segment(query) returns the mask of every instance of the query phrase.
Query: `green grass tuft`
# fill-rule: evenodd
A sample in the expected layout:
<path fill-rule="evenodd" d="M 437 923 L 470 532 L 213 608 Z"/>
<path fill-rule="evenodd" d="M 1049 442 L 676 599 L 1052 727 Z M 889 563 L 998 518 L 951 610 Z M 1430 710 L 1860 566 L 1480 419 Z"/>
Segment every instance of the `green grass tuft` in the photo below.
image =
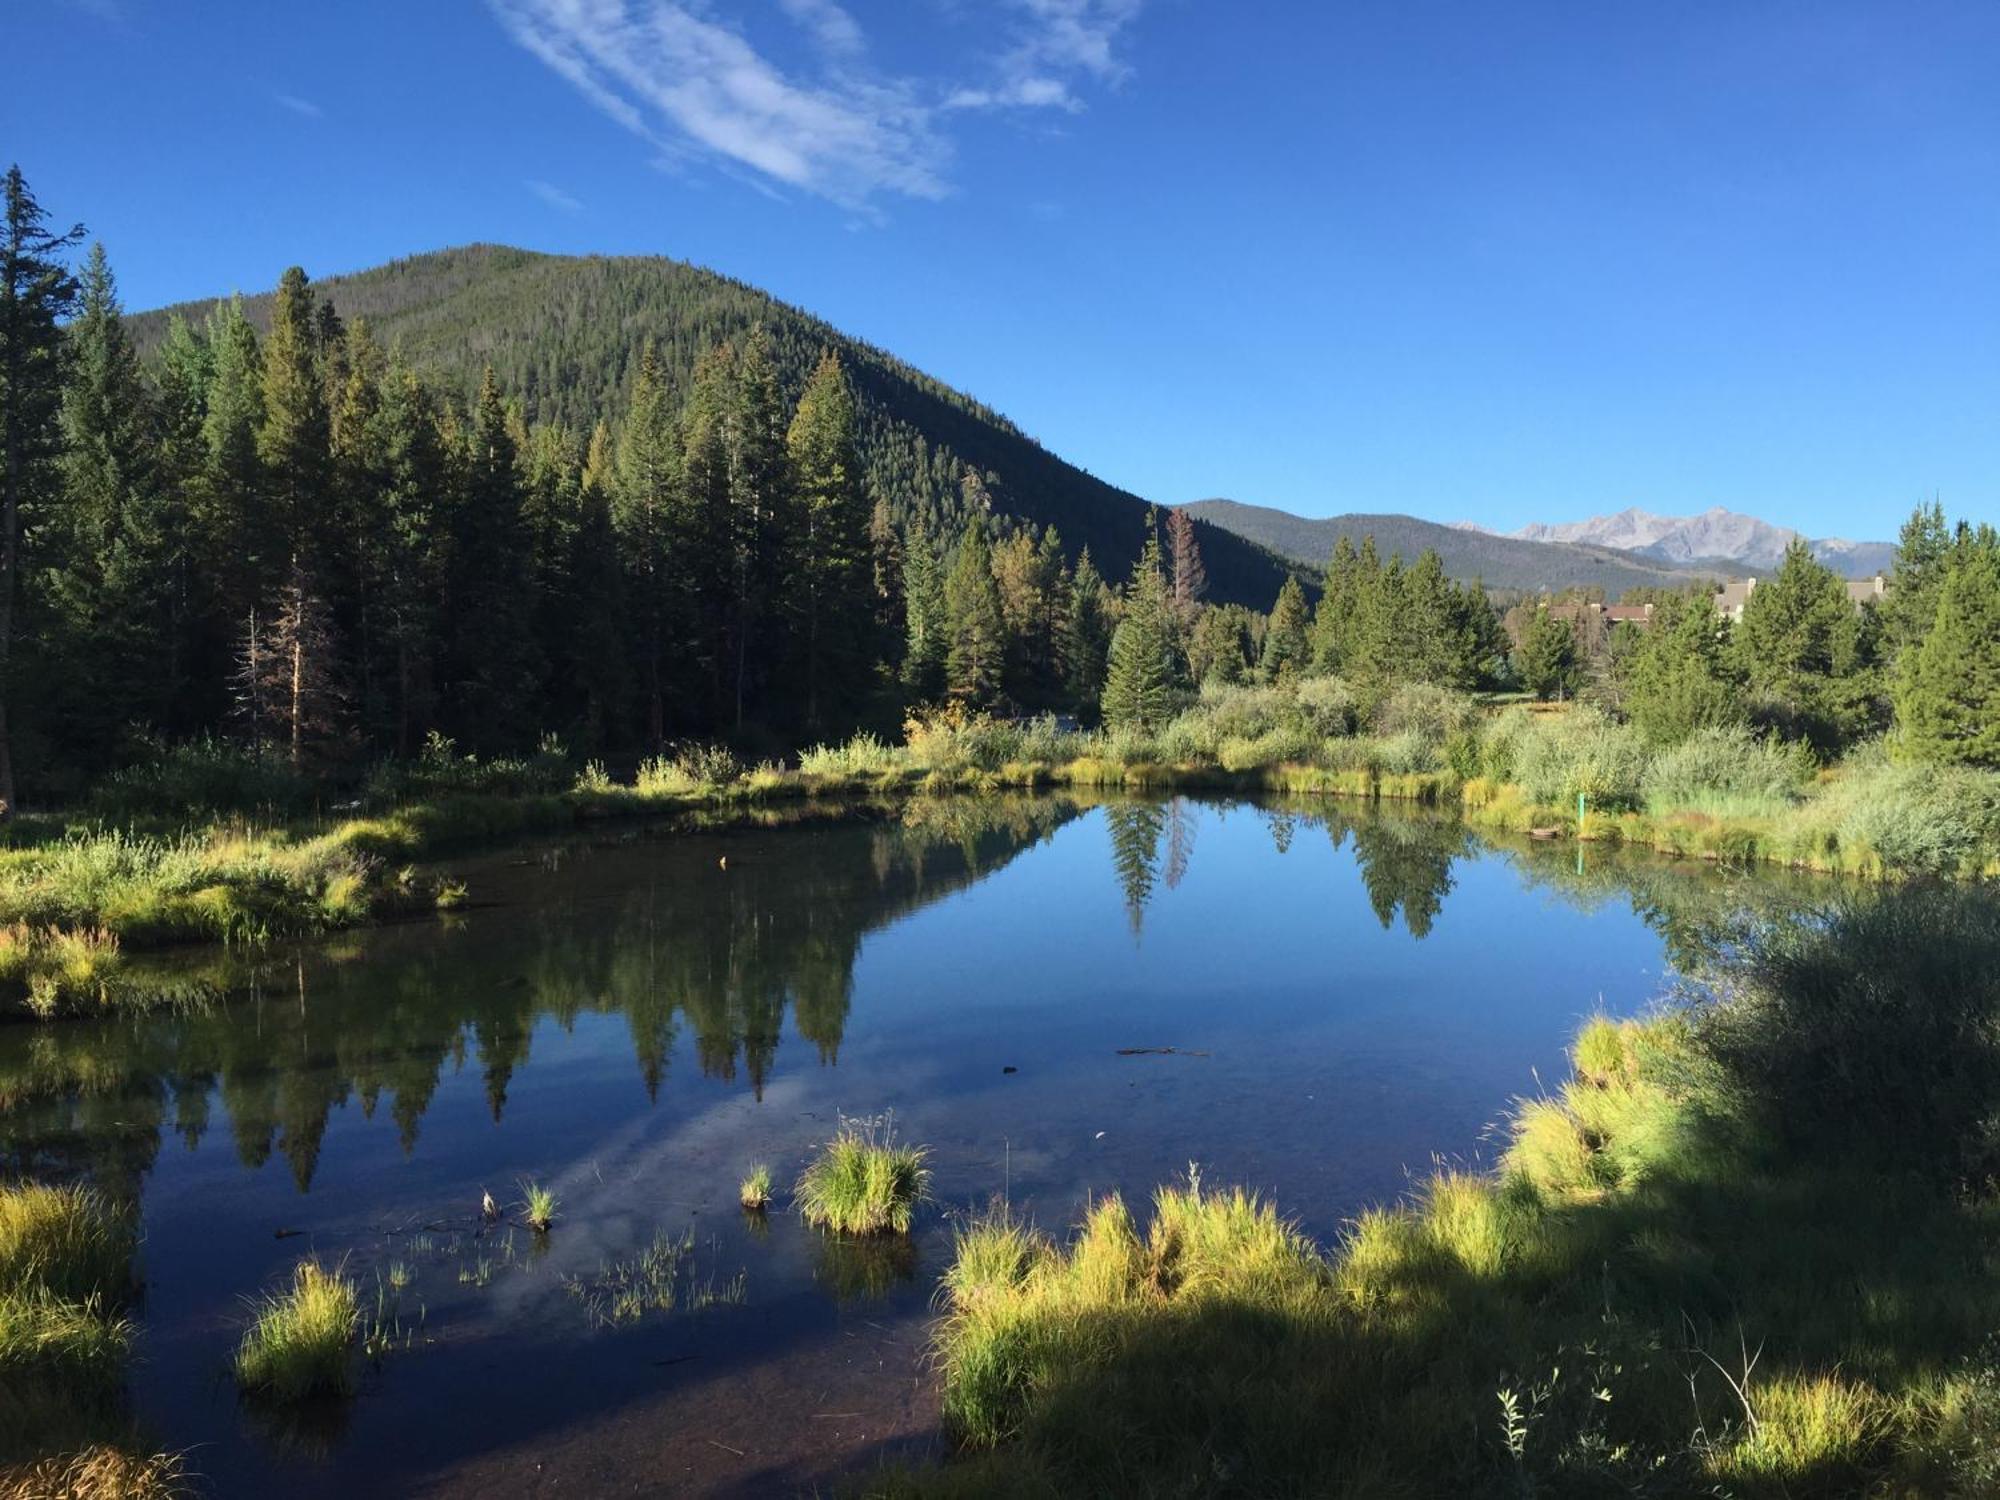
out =
<path fill-rule="evenodd" d="M 256 1304 L 255 1318 L 245 1333 L 235 1356 L 235 1375 L 243 1390 L 284 1403 L 315 1395 L 349 1393 L 353 1387 L 353 1357 L 360 1320 L 358 1297 L 354 1284 L 338 1270 L 330 1271 L 309 1259 L 296 1266 L 291 1287 Z"/>
<path fill-rule="evenodd" d="M 796 1207 L 807 1223 L 840 1233 L 862 1235 L 909 1232 L 917 1206 L 926 1199 L 931 1174 L 924 1164 L 924 1148 L 896 1145 L 891 1128 L 848 1121 L 803 1172 L 792 1190 Z"/>

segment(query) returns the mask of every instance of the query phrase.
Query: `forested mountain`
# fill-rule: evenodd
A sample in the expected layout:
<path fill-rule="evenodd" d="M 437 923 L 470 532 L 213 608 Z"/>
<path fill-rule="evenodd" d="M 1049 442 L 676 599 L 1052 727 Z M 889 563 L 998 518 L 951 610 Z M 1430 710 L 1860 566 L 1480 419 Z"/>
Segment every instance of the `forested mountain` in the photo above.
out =
<path fill-rule="evenodd" d="M 487 365 L 529 423 L 559 424 L 580 433 L 621 413 L 643 346 L 654 347 L 670 406 L 686 399 L 701 355 L 762 325 L 769 337 L 784 402 L 796 402 L 824 351 L 837 351 L 856 395 L 858 442 L 869 487 L 887 499 L 899 526 L 918 520 L 933 534 L 954 534 L 974 508 L 1057 530 L 1070 558 L 1087 546 L 1105 577 L 1123 578 L 1139 554 L 1147 533 L 1146 503 L 1051 454 L 999 414 L 890 355 L 740 281 L 664 257 L 568 257 L 486 244 L 414 256 L 314 284 L 343 320 L 364 320 L 381 344 L 399 347 L 411 364 L 447 376 L 470 397 Z M 1200 527 L 1211 598 L 1268 608 L 1283 578 L 1283 565 L 1254 543 L 1214 527 Z M 200 302 L 128 316 L 128 327 L 142 356 L 161 346 L 174 311 L 199 325 L 212 304 Z M 244 297 L 243 311 L 260 334 L 268 329 L 273 293 Z"/>
<path fill-rule="evenodd" d="M 1685 570 L 1601 546 L 1531 541 L 1499 536 L 1475 528 L 1443 525 L 1405 515 L 1356 513 L 1314 519 L 1225 499 L 1208 499 L 1184 507 L 1192 514 L 1297 562 L 1321 569 L 1342 534 L 1356 540 L 1372 534 L 1379 554 L 1414 559 L 1427 549 L 1437 551 L 1448 576 L 1461 581 L 1481 580 L 1489 589 L 1526 592 L 1601 587 L 1611 599 L 1634 587 L 1684 587 L 1702 578 L 1735 570 Z"/>

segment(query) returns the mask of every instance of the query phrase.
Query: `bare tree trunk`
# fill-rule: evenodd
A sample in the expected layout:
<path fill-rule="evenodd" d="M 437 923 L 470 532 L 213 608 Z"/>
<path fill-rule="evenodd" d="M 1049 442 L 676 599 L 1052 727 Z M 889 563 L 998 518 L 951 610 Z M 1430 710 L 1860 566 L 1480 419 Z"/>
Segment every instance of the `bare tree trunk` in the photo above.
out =
<path fill-rule="evenodd" d="M 0 499 L 0 821 L 11 819 L 15 810 L 15 783 L 11 749 L 11 728 L 10 724 L 12 624 L 15 600 L 18 557 L 18 513 L 21 478 L 21 459 L 18 438 L 10 429 L 6 462 L 6 485 L 4 499 Z"/>
<path fill-rule="evenodd" d="M 304 631 L 295 625 L 291 645 L 290 700 L 290 762 L 295 770 L 302 764 Z M 295 590 L 294 601 L 295 618 L 302 620 L 302 609 L 299 595 Z"/>

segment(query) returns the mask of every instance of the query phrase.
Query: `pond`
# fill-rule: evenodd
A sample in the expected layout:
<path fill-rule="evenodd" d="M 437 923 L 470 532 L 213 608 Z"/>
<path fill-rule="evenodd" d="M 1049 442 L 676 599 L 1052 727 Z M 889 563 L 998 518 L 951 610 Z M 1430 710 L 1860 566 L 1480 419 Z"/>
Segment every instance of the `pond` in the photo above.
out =
<path fill-rule="evenodd" d="M 1480 1162 L 1511 1098 L 1560 1081 L 1566 1042 L 1584 1015 L 1642 1009 L 1744 916 L 1783 914 L 1826 888 L 1587 850 L 1489 847 L 1450 821 L 1341 807 L 1041 798 L 920 801 L 904 809 L 703 832 L 633 832 L 464 861 L 473 904 L 445 921 L 367 931 L 265 958 L 250 989 L 227 1005 L 176 1016 L 0 1030 L 0 1171 L 87 1178 L 140 1201 L 144 1233 L 132 1407 L 150 1441 L 184 1450 L 215 1495 L 791 1493 L 876 1463 L 936 1454 L 936 1411 L 924 1341 L 954 1222 L 997 1199 L 1059 1231 L 1094 1193 L 1140 1199 L 1196 1162 L 1206 1180 L 1263 1189 L 1324 1243 L 1362 1206 L 1393 1199 L 1437 1157 Z M 280 1417 L 239 1401 L 227 1369 L 249 1296 L 276 1285 L 303 1254 L 345 1263 L 389 1346 L 353 1398 Z M 785 1212 L 783 1187 L 843 1116 L 883 1119 L 930 1150 L 936 1198 L 905 1245 L 829 1241 Z M 482 1191 L 511 1203 L 525 1178 L 553 1187 L 561 1214 L 547 1237 L 479 1217 Z M 738 1210 L 736 1182 L 756 1162 L 769 1162 L 782 1190 L 764 1220 Z"/>

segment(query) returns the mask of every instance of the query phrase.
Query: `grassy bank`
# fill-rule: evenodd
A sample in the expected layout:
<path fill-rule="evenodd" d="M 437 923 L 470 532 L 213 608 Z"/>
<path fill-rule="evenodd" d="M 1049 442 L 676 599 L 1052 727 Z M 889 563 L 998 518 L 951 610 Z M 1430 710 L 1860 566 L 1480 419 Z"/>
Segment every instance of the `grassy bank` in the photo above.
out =
<path fill-rule="evenodd" d="M 1161 1190 L 1144 1216 L 1109 1198 L 1063 1243 L 1002 1215 L 960 1234 L 938 1337 L 947 1425 L 966 1453 L 938 1471 L 882 1479 L 879 1494 L 1097 1494 L 1987 1496 L 2000 1479 L 2000 1282 L 1992 1276 L 2000 1107 L 2000 913 L 1989 893 L 1910 890 L 1762 937 L 1712 1005 L 1584 1029 L 1562 1091 L 1520 1104 L 1495 1173 L 1437 1172 L 1402 1206 L 1365 1213 L 1331 1253 L 1307 1241 L 1267 1202 L 1193 1181 Z"/>
<path fill-rule="evenodd" d="M 1062 731 L 1051 719 L 1004 722 L 951 710 L 913 718 L 900 745 L 865 736 L 804 752 L 795 767 L 741 765 L 724 751 L 698 748 L 645 762 L 628 782 L 548 748 L 530 759 L 479 762 L 436 742 L 416 762 L 379 769 L 343 817 L 305 813 L 306 794 L 214 747 L 194 747 L 119 778 L 77 816 L 17 818 L 0 846 L 0 1008 L 43 1016 L 189 1000 L 206 992 L 197 976 L 134 972 L 129 955 L 191 942 L 246 944 L 349 927 L 454 904 L 464 891 L 418 868 L 463 847 L 567 831 L 616 818 L 738 819 L 770 805 L 1057 787 L 1128 792 L 1202 791 L 1392 799 L 1460 809 L 1469 823 L 1492 832 L 1619 842 L 1684 856 L 1885 878 L 1915 873 L 1964 878 L 2000 873 L 2000 774 L 1903 765 L 1876 744 L 1831 767 L 1738 730 L 1710 730 L 1664 750 L 1593 710 L 1490 709 L 1436 688 L 1405 687 L 1365 714 L 1338 681 L 1317 678 L 1294 686 L 1214 689 L 1154 734 Z"/>
<path fill-rule="evenodd" d="M 0 1184 L 0 1497 L 129 1496 L 141 1500 L 180 1493 L 178 1460 L 137 1452 L 121 1404 L 132 1329 L 122 1313 L 132 1291 L 135 1233 L 130 1214 L 87 1188 Z"/>

